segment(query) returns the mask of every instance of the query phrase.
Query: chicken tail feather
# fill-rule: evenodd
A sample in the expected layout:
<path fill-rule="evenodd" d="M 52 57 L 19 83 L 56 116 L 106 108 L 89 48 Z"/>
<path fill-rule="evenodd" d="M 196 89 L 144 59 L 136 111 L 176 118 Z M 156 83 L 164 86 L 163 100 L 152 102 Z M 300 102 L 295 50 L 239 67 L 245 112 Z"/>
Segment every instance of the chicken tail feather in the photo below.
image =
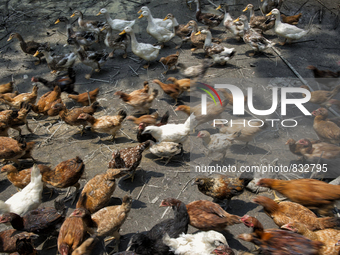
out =
<path fill-rule="evenodd" d="M 340 227 L 340 218 L 334 217 L 327 217 L 323 218 L 318 218 L 318 219 L 321 224 L 321 228 L 319 229 L 333 228 L 335 228 L 339 229 Z"/>

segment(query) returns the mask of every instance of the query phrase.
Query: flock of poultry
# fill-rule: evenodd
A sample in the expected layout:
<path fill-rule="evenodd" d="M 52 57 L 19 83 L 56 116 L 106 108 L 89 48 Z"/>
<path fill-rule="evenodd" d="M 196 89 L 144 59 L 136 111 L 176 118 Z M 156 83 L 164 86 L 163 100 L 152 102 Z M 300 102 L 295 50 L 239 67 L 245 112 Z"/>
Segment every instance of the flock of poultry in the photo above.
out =
<path fill-rule="evenodd" d="M 145 151 L 149 149 L 152 154 L 170 161 L 173 156 L 183 153 L 183 145 L 193 128 L 217 118 L 233 101 L 231 94 L 224 90 L 219 90 L 225 97 L 221 105 L 208 103 L 207 115 L 201 115 L 201 104 L 194 107 L 178 105 L 175 111 L 182 111 L 189 116 L 183 124 L 168 124 L 169 112 L 165 113 L 158 122 L 158 111 L 149 115 L 149 110 L 158 94 L 156 89 L 150 91 L 149 82 L 145 81 L 142 88 L 128 94 L 121 91 L 114 92 L 125 103 L 140 113 L 140 117 L 130 116 L 122 109 L 114 116 L 93 117 L 99 106 L 97 99 L 99 89 L 80 94 L 74 90 L 76 74 L 72 67 L 78 57 L 81 62 L 91 67 L 92 72 L 85 77 L 90 78 L 93 71 L 100 71 L 101 65 L 119 49 L 126 51 L 122 57 L 127 58 L 127 48 L 129 41 L 133 53 L 149 63 L 157 58 L 162 47 L 176 35 L 184 42 L 190 41 L 193 46 L 192 51 L 203 48 L 207 57 L 213 59 L 187 69 L 182 63 L 177 63 L 179 52 L 159 59 L 168 69 L 180 67 L 184 79 L 166 78 L 171 83 L 164 83 L 157 79 L 152 81 L 176 102 L 180 95 L 193 89 L 212 64 L 225 64 L 235 53 L 234 49 L 222 46 L 219 39 L 213 38 L 210 30 L 222 23 L 226 29 L 252 47 L 256 53 L 263 51 L 274 44 L 263 36 L 264 32 L 273 28 L 276 33 L 290 42 L 301 38 L 309 32 L 296 27 L 302 14 L 291 16 L 280 15 L 281 0 L 262 0 L 261 11 L 264 16 L 255 16 L 253 4 L 248 4 L 244 10 L 250 12 L 250 21 L 244 14 L 236 19 L 231 18 L 226 4 L 217 7 L 225 12 L 221 15 L 202 12 L 199 0 L 193 0 L 186 3 L 196 2 L 196 21 L 192 20 L 185 25 L 179 25 L 173 14 L 169 14 L 163 19 L 153 18 L 148 7 L 141 7 L 139 19 L 145 17 L 148 21 L 147 32 L 157 40 L 157 46 L 138 42 L 133 31 L 134 21 L 112 19 L 106 9 L 101 9 L 98 15 L 103 14 L 107 22 L 86 21 L 80 11 L 75 11 L 70 17 L 78 17 L 79 31 L 74 31 L 67 17 L 59 17 L 56 23 L 65 22 L 67 31 L 67 43 L 75 46 L 76 52 L 63 55 L 53 55 L 47 43 L 25 42 L 18 32 L 11 34 L 8 40 L 17 38 L 23 51 L 38 58 L 44 57 L 52 72 L 67 71 L 59 74 L 52 82 L 40 77 L 32 77 L 32 82 L 41 83 L 51 90 L 37 100 L 38 85 L 33 86 L 32 92 L 19 94 L 13 91 L 13 81 L 0 86 L 0 101 L 11 108 L 0 112 L 0 159 L 16 163 L 4 165 L 0 171 L 6 173 L 8 179 L 19 191 L 5 201 L 0 201 L 0 223 L 8 223 L 14 228 L 0 232 L 0 252 L 16 254 L 37 254 L 33 240 L 39 235 L 52 235 L 57 233 L 57 247 L 61 255 L 90 254 L 96 244 L 115 239 L 114 252 L 118 252 L 120 236 L 119 231 L 131 210 L 132 198 L 126 195 L 122 200 L 122 204 L 117 206 L 107 206 L 116 187 L 118 178 L 127 177 L 133 179 Z M 129 243 L 128 251 L 114 254 L 183 254 L 236 254 L 228 245 L 226 239 L 220 232 L 235 224 L 242 224 L 253 229 L 252 233 L 239 235 L 238 238 L 256 244 L 262 254 L 340 254 L 340 218 L 332 216 L 335 201 L 340 199 L 340 186 L 313 179 L 302 179 L 287 181 L 271 179 L 260 179 L 256 185 L 278 191 L 293 202 L 277 202 L 267 197 L 257 196 L 252 202 L 259 204 L 281 229 L 265 229 L 257 219 L 248 215 L 241 217 L 226 212 L 232 197 L 239 196 L 253 179 L 252 175 L 244 173 L 237 178 L 220 175 L 196 178 L 193 182 L 201 193 L 213 198 L 214 202 L 203 200 L 194 201 L 186 205 L 180 200 L 173 198 L 164 199 L 159 206 L 172 207 L 174 218 L 160 222 L 148 231 L 134 234 Z M 80 186 L 79 180 L 84 172 L 85 164 L 81 158 L 77 157 L 61 162 L 53 168 L 39 164 L 27 169 L 21 169 L 20 159 L 32 158 L 35 141 L 26 142 L 21 136 L 21 126 L 25 125 L 32 134 L 26 118 L 31 111 L 39 115 L 57 116 L 68 125 L 80 127 L 82 135 L 90 125 L 91 131 L 109 134 L 114 139 L 124 120 L 133 121 L 138 127 L 137 135 L 138 145 L 113 152 L 107 171 L 90 179 L 82 189 L 74 211 L 67 217 L 64 203 L 71 199 L 75 203 Z M 321 81 L 332 91 L 320 90 L 311 92 L 311 103 L 323 106 L 313 112 L 315 118 L 313 127 L 320 140 L 302 139 L 298 141 L 291 139 L 287 141 L 290 151 L 308 161 L 340 158 L 340 129 L 338 119 L 329 119 L 327 108 L 333 105 L 340 107 L 340 101 L 332 98 L 339 93 L 340 85 L 334 87 L 334 80 L 340 76 L 340 72 L 323 71 L 309 65 L 316 78 L 328 78 Z M 256 135 L 267 127 L 229 126 L 217 123 L 220 132 L 212 135 L 206 130 L 199 131 L 197 137 L 201 138 L 208 157 L 214 160 L 224 159 L 228 149 L 234 141 L 251 142 Z M 43 189 L 49 189 L 52 197 L 53 191 L 47 185 L 59 189 L 69 189 L 65 198 L 55 201 L 55 207 L 40 208 Z M 90 51 L 89 47 L 99 39 L 103 31 L 107 31 L 104 42 L 113 51 L 109 54 L 97 51 Z M 61 99 L 61 92 L 69 93 L 68 97 L 83 106 L 68 109 Z M 18 138 L 7 137 L 10 127 L 20 132 Z M 187 234 L 188 224 L 202 231 L 194 234 Z M 204 24 L 208 27 L 199 31 L 197 22 Z M 77 190 L 70 197 L 69 192 L 72 186 Z"/>

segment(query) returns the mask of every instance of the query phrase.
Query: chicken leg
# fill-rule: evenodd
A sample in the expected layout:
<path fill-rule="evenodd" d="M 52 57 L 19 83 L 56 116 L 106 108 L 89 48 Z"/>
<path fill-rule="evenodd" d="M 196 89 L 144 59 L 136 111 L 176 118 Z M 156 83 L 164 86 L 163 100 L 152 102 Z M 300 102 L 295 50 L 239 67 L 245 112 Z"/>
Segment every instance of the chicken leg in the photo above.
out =
<path fill-rule="evenodd" d="M 110 252 L 109 255 L 113 254 L 114 252 L 118 252 L 119 250 L 120 236 L 119 231 L 120 230 L 116 231 L 111 235 L 113 236 L 106 239 L 105 238 L 105 242 L 115 239 L 115 245 L 113 247 L 113 251 Z M 112 247 L 111 245 L 110 249 Z"/>
<path fill-rule="evenodd" d="M 288 199 L 286 198 L 280 198 L 277 196 L 275 191 L 273 190 L 272 192 L 274 196 L 275 199 L 273 200 L 277 203 L 283 202 L 281 201 Z"/>

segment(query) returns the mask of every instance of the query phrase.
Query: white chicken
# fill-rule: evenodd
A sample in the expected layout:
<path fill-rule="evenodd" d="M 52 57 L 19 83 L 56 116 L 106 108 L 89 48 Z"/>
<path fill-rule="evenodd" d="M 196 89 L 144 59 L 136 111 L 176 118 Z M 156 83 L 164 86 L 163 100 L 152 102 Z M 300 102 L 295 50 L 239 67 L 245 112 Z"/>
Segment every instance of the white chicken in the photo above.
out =
<path fill-rule="evenodd" d="M 194 234 L 182 234 L 177 238 L 170 238 L 167 233 L 163 238 L 163 242 L 170 247 L 172 251 L 176 254 L 185 255 L 206 255 L 211 254 L 212 251 L 221 245 L 228 245 L 225 237 L 220 233 L 212 230 L 205 232 L 201 232 Z"/>
<path fill-rule="evenodd" d="M 219 133 L 212 135 L 207 131 L 200 131 L 197 136 L 198 137 L 203 139 L 203 144 L 204 146 L 208 151 L 205 153 L 207 157 L 211 156 L 213 161 L 217 161 L 222 160 L 226 157 L 227 150 L 233 142 L 235 134 L 223 134 Z"/>
<path fill-rule="evenodd" d="M 5 202 L 0 200 L 0 214 L 11 212 L 17 214 L 21 216 L 27 212 L 38 208 L 41 203 L 43 186 L 42 176 L 38 167 L 34 165 L 31 172 L 31 182 L 23 189 L 15 194 L 11 197 Z"/>
<path fill-rule="evenodd" d="M 165 166 L 171 159 L 174 156 L 181 153 L 183 149 L 183 148 L 182 144 L 171 142 L 162 142 L 158 144 L 153 144 L 149 149 L 149 151 L 153 154 L 158 157 L 164 158 L 168 158 L 167 163 L 166 161 Z"/>
<path fill-rule="evenodd" d="M 150 134 L 156 139 L 157 143 L 158 144 L 162 142 L 166 142 L 183 143 L 187 139 L 191 129 L 190 127 L 191 121 L 195 121 L 195 117 L 192 113 L 192 115 L 188 117 L 184 124 L 169 124 L 158 127 L 156 126 L 150 126 L 146 127 L 142 134 Z"/>

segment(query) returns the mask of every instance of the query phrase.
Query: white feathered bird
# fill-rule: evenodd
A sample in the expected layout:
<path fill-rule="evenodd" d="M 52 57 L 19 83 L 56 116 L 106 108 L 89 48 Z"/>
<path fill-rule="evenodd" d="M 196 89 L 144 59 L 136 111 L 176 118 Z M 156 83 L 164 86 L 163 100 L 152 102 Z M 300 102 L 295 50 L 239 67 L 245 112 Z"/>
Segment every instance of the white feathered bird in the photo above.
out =
<path fill-rule="evenodd" d="M 170 247 L 172 251 L 176 254 L 185 255 L 206 255 L 210 254 L 216 248 L 221 245 L 228 245 L 225 237 L 220 233 L 212 230 L 205 232 L 201 232 L 194 234 L 182 234 L 177 238 L 170 238 L 167 233 L 163 238 L 163 243 Z"/>
<path fill-rule="evenodd" d="M 150 126 L 146 127 L 142 134 L 151 134 L 157 141 L 157 143 L 166 142 L 182 143 L 187 139 L 191 129 L 190 130 L 190 125 L 192 121 L 195 121 L 195 117 L 192 113 L 192 115 L 188 117 L 184 124 L 169 124 L 158 127 L 156 126 Z"/>
<path fill-rule="evenodd" d="M 27 212 L 38 208 L 41 203 L 43 187 L 42 176 L 38 167 L 34 165 L 31 172 L 31 182 L 23 189 L 15 194 L 4 202 L 0 200 L 0 214 L 10 212 L 17 214 L 21 216 Z"/>

